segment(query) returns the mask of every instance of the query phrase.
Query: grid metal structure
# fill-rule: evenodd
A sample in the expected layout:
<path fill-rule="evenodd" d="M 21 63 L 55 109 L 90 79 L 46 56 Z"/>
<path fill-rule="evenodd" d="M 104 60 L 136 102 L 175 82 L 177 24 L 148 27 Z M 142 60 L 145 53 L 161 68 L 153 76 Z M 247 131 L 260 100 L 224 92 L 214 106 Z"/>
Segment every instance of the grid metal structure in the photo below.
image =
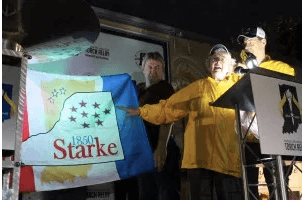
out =
<path fill-rule="evenodd" d="M 17 112 L 16 114 L 17 116 L 15 133 L 9 133 L 9 135 L 15 135 L 15 144 L 13 150 L 2 149 L 2 200 L 17 200 L 19 196 L 20 166 L 21 168 L 21 153 L 22 131 L 23 113 L 23 109 L 25 97 L 26 76 L 27 70 L 27 59 L 28 55 L 23 52 L 10 50 L 11 49 L 2 49 L 2 56 L 8 56 L 12 58 L 16 58 L 16 57 L 21 59 L 20 75 L 19 98 L 17 106 L 18 106 Z"/>
<path fill-rule="evenodd" d="M 238 137 L 239 143 L 239 147 L 241 159 L 241 164 L 242 170 L 244 191 L 245 199 L 249 200 L 248 199 L 252 197 L 256 200 L 259 200 L 258 196 L 254 194 L 250 187 L 259 186 L 270 186 L 273 188 L 269 189 L 270 200 L 274 199 L 284 200 L 288 200 L 288 192 L 292 192 L 286 181 L 287 180 L 287 176 L 293 168 L 298 169 L 302 174 L 302 170 L 296 165 L 296 161 L 297 157 L 293 156 L 291 163 L 287 170 L 287 174 L 284 174 L 282 157 L 279 155 L 272 155 L 268 158 L 260 158 L 251 148 L 247 143 L 247 136 L 249 132 L 253 122 L 256 115 L 253 116 L 248 127 L 247 131 L 244 133 L 242 132 L 241 125 L 240 111 L 238 106 L 236 103 L 235 107 L 236 111 L 237 129 L 238 133 L 242 133 Z M 247 177 L 247 172 L 246 168 L 250 166 L 257 166 L 260 165 L 268 170 L 272 178 L 273 183 L 263 184 L 249 184 Z M 246 164 L 245 153 L 247 149 L 255 158 L 258 163 L 250 165 Z"/>

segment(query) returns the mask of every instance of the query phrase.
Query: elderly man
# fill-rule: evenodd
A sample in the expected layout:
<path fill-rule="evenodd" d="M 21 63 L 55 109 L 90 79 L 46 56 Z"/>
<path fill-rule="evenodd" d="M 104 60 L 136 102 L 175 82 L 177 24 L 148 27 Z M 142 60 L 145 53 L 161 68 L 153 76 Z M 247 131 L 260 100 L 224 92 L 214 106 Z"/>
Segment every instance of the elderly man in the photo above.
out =
<path fill-rule="evenodd" d="M 249 68 L 244 64 L 247 58 L 247 54 L 252 53 L 256 58 L 258 67 L 282 73 L 293 76 L 295 75 L 295 71 L 292 67 L 285 63 L 280 61 L 272 60 L 270 56 L 266 54 L 267 37 L 265 31 L 260 27 L 252 27 L 245 30 L 239 35 L 237 40 L 243 47 L 240 56 L 242 59 L 242 64 L 237 65 L 245 68 Z M 252 150 L 254 150 L 254 153 L 261 157 L 260 146 L 259 142 L 254 136 L 258 136 L 257 120 L 255 117 L 255 120 L 251 127 L 248 137 L 247 143 Z M 258 184 L 259 169 L 252 166 L 247 168 L 248 184 Z M 248 165 L 257 163 L 256 159 L 249 150 L 245 150 L 246 163 Z M 263 168 L 264 174 L 267 184 L 273 183 L 272 177 L 269 171 L 265 168 Z M 253 193 L 256 198 L 259 199 L 258 186 L 253 186 L 249 188 Z M 268 184 L 270 198 L 273 192 L 274 187 Z M 288 171 L 289 166 L 285 166 L 284 168 L 285 176 Z M 251 194 L 249 199 L 255 199 Z M 269 156 L 263 155 L 262 157 L 265 158 Z"/>
<path fill-rule="evenodd" d="M 179 120 L 188 115 L 188 121 L 184 136 L 184 151 L 182 163 L 182 168 L 187 169 L 189 177 L 190 185 L 191 199 L 243 199 L 243 192 L 240 176 L 241 178 L 240 158 L 239 154 L 237 137 L 235 131 L 235 114 L 234 110 L 209 106 L 214 101 L 239 80 L 238 76 L 230 73 L 231 66 L 233 62 L 231 55 L 225 46 L 218 44 L 211 49 L 207 63 L 209 72 L 209 76 L 194 82 L 176 93 L 166 100 L 162 100 L 157 104 L 148 105 L 138 108 L 120 108 L 127 111 L 129 116 L 139 115 L 145 120 L 155 124 L 163 124 Z"/>
<path fill-rule="evenodd" d="M 147 173 L 138 177 L 139 185 L 139 199 L 159 199 L 164 200 L 173 199 L 175 200 L 180 199 L 179 190 L 180 186 L 179 165 L 180 151 L 173 138 L 169 136 L 170 124 L 161 126 L 153 124 L 153 122 L 144 121 L 147 134 L 154 156 L 156 168 L 155 172 Z M 144 56 L 142 63 L 142 69 L 145 79 L 145 83 L 141 83 L 138 85 L 139 89 L 139 100 L 140 106 L 159 103 L 160 100 L 169 98 L 174 92 L 173 86 L 163 79 L 165 65 L 163 57 L 161 56 L 159 52 L 149 52 Z M 167 153 L 167 159 L 164 153 Z M 167 145 L 166 141 L 170 142 Z"/>
<path fill-rule="evenodd" d="M 156 168 L 154 172 L 149 172 L 134 178 L 117 181 L 115 187 L 116 199 L 125 199 L 154 200 L 158 199 L 165 200 L 171 199 L 175 200 L 180 199 L 179 192 L 180 182 L 178 158 L 181 154 L 174 142 L 172 138 L 169 138 L 169 125 L 160 126 L 146 121 L 144 123 L 148 139 L 154 156 Z M 158 103 L 162 99 L 168 99 L 174 92 L 173 86 L 163 79 L 165 64 L 163 58 L 159 52 L 149 52 L 144 57 L 142 61 L 142 72 L 145 78 L 145 82 L 138 84 L 139 105 L 152 104 Z M 164 152 L 167 153 L 168 157 L 164 156 L 159 157 L 159 154 Z M 166 146 L 166 140 L 170 141 L 167 148 Z M 164 143 L 158 142 L 164 138 Z M 169 165 L 165 164 L 169 162 Z"/>

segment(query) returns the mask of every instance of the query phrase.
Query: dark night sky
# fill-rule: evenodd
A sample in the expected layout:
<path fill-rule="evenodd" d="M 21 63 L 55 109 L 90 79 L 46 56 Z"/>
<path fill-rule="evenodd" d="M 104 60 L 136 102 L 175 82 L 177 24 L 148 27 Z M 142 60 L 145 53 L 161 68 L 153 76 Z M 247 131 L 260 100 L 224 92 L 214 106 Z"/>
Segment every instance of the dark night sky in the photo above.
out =
<path fill-rule="evenodd" d="M 266 22 L 268 24 L 273 24 L 279 15 L 291 15 L 301 19 L 302 17 L 302 0 L 289 0 L 285 1 L 277 0 L 251 0 L 247 1 L 243 0 L 211 0 L 207 1 L 203 0 L 178 0 L 158 1 L 162 3 L 155 3 L 155 1 L 131 0 L 117 1 L 119 0 L 87 0 L 91 5 L 116 12 L 138 17 L 167 25 L 184 30 L 200 34 L 208 37 L 224 39 L 230 40 L 231 37 L 236 37 L 241 29 L 246 27 L 249 25 L 255 25 Z"/>
<path fill-rule="evenodd" d="M 134 0 L 86 0 L 90 5 L 115 12 L 137 17 L 150 21 L 170 26 L 178 29 L 195 33 L 205 37 L 220 40 L 224 44 L 228 43 L 232 44 L 231 47 L 234 51 L 238 51 L 241 47 L 237 44 L 236 39 L 242 29 L 253 26 L 262 26 L 269 37 L 267 47 L 267 51 L 274 59 L 278 59 L 289 63 L 294 61 L 293 65 L 302 66 L 301 62 L 296 61 L 302 61 L 302 0 L 215 0 L 164 0 L 160 1 Z M 277 25 L 281 16 L 284 23 L 283 28 L 288 32 L 277 32 Z M 299 23 L 291 30 L 289 26 L 296 23 L 289 23 L 289 18 Z"/>
<path fill-rule="evenodd" d="M 83 8 L 83 0 L 69 0 L 61 1 L 45 0 L 41 1 L 37 0 L 25 0 L 22 7 L 23 11 L 22 13 L 23 27 L 28 35 L 22 42 L 22 45 L 31 44 L 38 41 L 39 37 L 45 39 L 54 37 L 52 34 L 62 34 L 75 29 L 85 27 L 89 30 L 99 26 L 99 22 L 89 7 L 90 6 L 98 7 L 118 13 L 125 14 L 172 27 L 184 31 L 194 33 L 206 38 L 211 38 L 222 41 L 223 44 L 231 43 L 232 48 L 237 47 L 235 40 L 240 33 L 242 29 L 252 26 L 263 25 L 267 34 L 271 40 L 272 45 L 270 49 L 280 53 L 284 56 L 296 58 L 300 61 L 302 60 L 302 0 L 208 0 L 166 0 L 158 1 L 136 0 L 86 0 L 87 4 Z M 279 17 L 282 15 L 284 32 L 276 31 Z M 289 22 L 289 18 L 299 23 L 291 29 L 291 25 L 297 24 L 293 22 Z M 5 23 L 6 26 L 12 23 Z M 74 9 L 70 9 L 72 4 Z M 72 15 L 73 20 L 69 20 Z"/>

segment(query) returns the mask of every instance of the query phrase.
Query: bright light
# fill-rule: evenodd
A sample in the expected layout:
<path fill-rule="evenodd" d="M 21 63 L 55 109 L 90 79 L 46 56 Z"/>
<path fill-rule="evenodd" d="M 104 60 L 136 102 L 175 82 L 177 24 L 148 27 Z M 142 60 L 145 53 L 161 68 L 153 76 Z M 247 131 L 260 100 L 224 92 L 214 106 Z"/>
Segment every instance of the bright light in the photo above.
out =
<path fill-rule="evenodd" d="M 246 63 L 246 66 L 250 69 L 257 67 L 258 67 L 258 63 L 256 57 L 256 56 L 251 53 L 248 53 L 248 57 L 245 63 Z"/>
<path fill-rule="evenodd" d="M 43 63 L 61 60 L 66 59 L 79 54 L 86 51 L 91 45 L 92 43 L 85 38 L 84 37 L 78 38 L 74 38 L 71 36 L 66 36 L 61 38 L 41 43 L 25 49 L 25 50 L 28 54 L 32 56 L 32 57 L 33 58 L 28 60 L 28 64 L 32 64 Z"/>

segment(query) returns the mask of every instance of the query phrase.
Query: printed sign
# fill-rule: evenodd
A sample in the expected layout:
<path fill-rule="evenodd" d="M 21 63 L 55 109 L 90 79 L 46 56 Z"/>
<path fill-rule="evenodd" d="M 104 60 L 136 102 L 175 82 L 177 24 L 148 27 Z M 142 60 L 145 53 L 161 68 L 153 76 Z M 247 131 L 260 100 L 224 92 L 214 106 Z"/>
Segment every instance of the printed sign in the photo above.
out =
<path fill-rule="evenodd" d="M 302 88 L 301 84 L 264 76 L 253 74 L 251 74 L 252 89 L 254 98 L 256 113 L 258 121 L 258 127 L 260 138 L 261 152 L 262 154 L 287 155 L 302 156 Z"/>
<path fill-rule="evenodd" d="M 158 43 L 135 39 L 123 36 L 105 33 L 101 32 L 95 42 L 87 49 L 78 55 L 70 57 L 65 59 L 57 60 L 54 62 L 34 63 L 29 65 L 29 69 L 56 74 L 79 75 L 111 75 L 127 73 L 133 78 L 131 79 L 138 83 L 145 82 L 145 79 L 141 67 L 143 57 L 148 52 L 159 52 L 164 58 L 166 61 L 164 47 Z"/>
<path fill-rule="evenodd" d="M 9 84 L 3 84 L 2 82 L 2 123 L 5 120 L 10 119 L 16 111 L 17 110 L 17 106 L 12 100 L 12 92 L 13 86 Z"/>

